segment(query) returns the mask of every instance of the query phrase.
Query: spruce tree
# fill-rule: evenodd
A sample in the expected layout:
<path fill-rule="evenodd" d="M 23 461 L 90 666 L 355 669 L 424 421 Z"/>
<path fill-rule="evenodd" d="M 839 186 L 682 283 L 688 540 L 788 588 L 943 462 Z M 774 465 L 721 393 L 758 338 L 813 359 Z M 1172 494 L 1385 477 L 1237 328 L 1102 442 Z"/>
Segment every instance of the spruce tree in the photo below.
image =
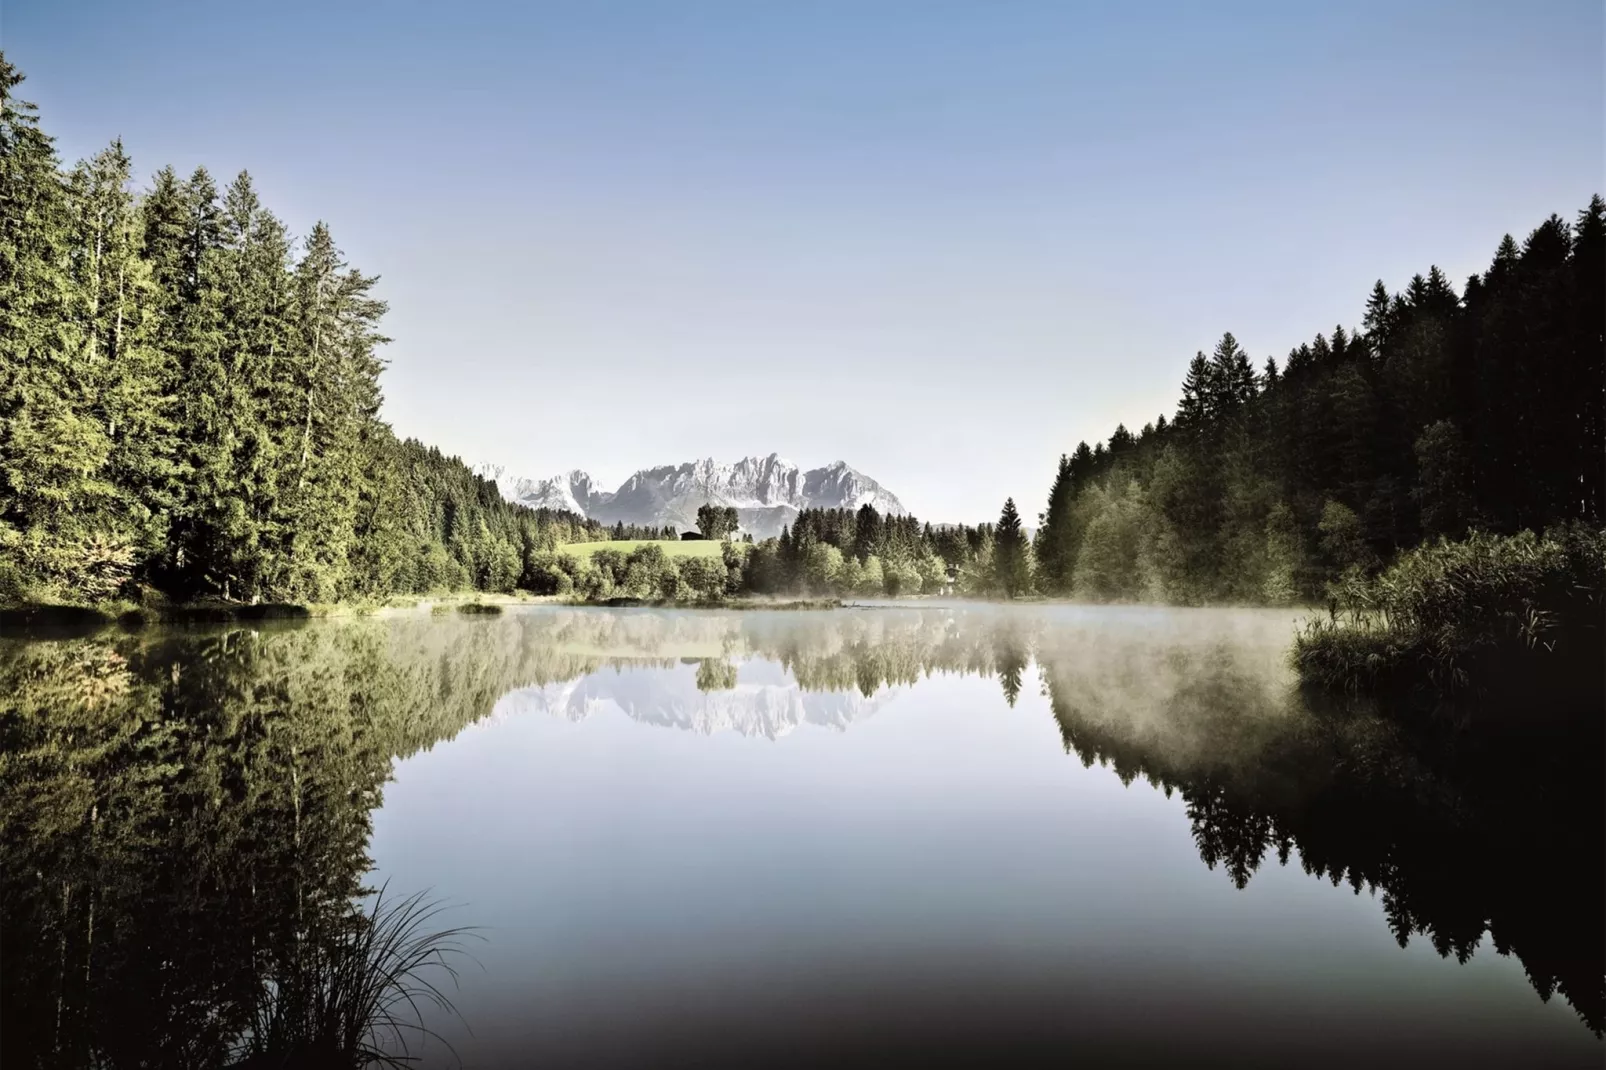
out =
<path fill-rule="evenodd" d="M 1063 594 L 1068 592 L 1074 563 L 1074 534 L 1072 528 L 1072 509 L 1076 492 L 1073 468 L 1071 458 L 1062 454 L 1035 540 L 1039 587 L 1047 594 Z M 1083 442 L 1081 450 L 1088 449 Z"/>
<path fill-rule="evenodd" d="M 1029 592 L 1031 581 L 1026 540 L 1022 531 L 1019 515 L 1012 498 L 1007 498 L 993 537 L 993 551 L 994 583 L 997 591 L 1007 598 L 1013 598 Z"/>
<path fill-rule="evenodd" d="M 1215 396 L 1213 369 L 1201 350 L 1195 356 L 1189 365 L 1183 382 L 1182 393 L 1176 416 L 1176 425 L 1190 435 L 1201 432 L 1213 416 L 1212 404 Z"/>
<path fill-rule="evenodd" d="M 242 509 L 236 490 L 233 455 L 238 404 L 227 358 L 233 325 L 226 320 L 223 228 L 215 184 L 203 168 L 177 188 L 176 211 L 166 188 L 156 209 L 166 214 L 150 223 L 174 243 L 162 250 L 164 275 L 175 291 L 168 295 L 166 339 L 179 370 L 178 417 L 185 431 L 186 498 L 177 511 L 170 566 L 176 583 L 186 594 L 231 597 L 239 593 L 233 560 Z"/>
<path fill-rule="evenodd" d="M 128 549 L 104 538 L 104 523 L 115 502 L 115 489 L 104 478 L 111 445 L 96 411 L 95 371 L 84 363 L 88 343 L 83 290 L 75 278 L 72 215 L 68 192 L 60 176 L 52 140 L 40 128 L 33 105 L 16 97 L 23 76 L 0 54 L 0 555 L 0 596 L 17 597 L 41 585 L 47 597 L 70 597 L 90 588 L 102 596 L 113 594 L 127 576 Z"/>
<path fill-rule="evenodd" d="M 108 444 L 105 465 L 99 474 L 112 489 L 115 511 L 101 520 L 101 532 L 145 563 L 154 560 L 167 544 L 170 521 L 180 493 L 177 427 L 172 399 L 176 374 L 171 356 L 161 345 L 159 329 L 163 301 L 142 253 L 142 225 L 130 188 L 131 162 L 119 141 L 110 147 L 74 168 L 69 185 L 74 224 L 71 239 L 75 252 L 72 260 L 82 352 L 80 365 L 93 398 L 90 414 L 101 426 Z"/>
<path fill-rule="evenodd" d="M 882 517 L 872 504 L 866 503 L 859 508 L 854 520 L 854 538 L 851 552 L 862 563 L 873 555 L 878 555 L 882 552 L 884 539 L 884 525 Z"/>
<path fill-rule="evenodd" d="M 1386 346 L 1393 324 L 1393 318 L 1391 314 L 1391 296 L 1382 280 L 1377 280 L 1367 300 L 1363 320 L 1363 328 L 1379 347 Z"/>

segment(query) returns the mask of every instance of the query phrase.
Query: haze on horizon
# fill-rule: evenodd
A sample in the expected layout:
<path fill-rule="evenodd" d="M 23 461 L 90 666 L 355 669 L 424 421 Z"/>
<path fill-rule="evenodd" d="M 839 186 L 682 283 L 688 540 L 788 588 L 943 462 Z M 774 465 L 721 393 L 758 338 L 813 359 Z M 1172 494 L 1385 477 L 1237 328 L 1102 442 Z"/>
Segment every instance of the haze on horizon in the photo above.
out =
<path fill-rule="evenodd" d="M 1354 327 L 1375 278 L 1396 289 L 1435 262 L 1457 283 L 1486 266 L 1502 232 L 1522 236 L 1552 211 L 1570 219 L 1601 187 L 1606 153 L 1606 17 L 1599 2 L 1346 4 L 883 4 L 279 3 L 272 11 L 203 3 L 10 0 L 0 14 L 0 40 L 69 162 L 123 137 L 142 185 L 159 166 L 207 166 L 221 182 L 245 168 L 298 235 L 323 218 L 356 267 L 379 275 L 390 306 L 386 415 L 399 433 L 536 478 L 579 467 L 612 489 L 640 466 L 777 453 L 807 469 L 841 458 L 886 486 L 922 519 L 988 520 L 1011 494 L 1029 519 L 1041 508 L 1059 453 L 1173 411 L 1186 361 L 1231 329 L 1259 364 L 1337 323 Z"/>

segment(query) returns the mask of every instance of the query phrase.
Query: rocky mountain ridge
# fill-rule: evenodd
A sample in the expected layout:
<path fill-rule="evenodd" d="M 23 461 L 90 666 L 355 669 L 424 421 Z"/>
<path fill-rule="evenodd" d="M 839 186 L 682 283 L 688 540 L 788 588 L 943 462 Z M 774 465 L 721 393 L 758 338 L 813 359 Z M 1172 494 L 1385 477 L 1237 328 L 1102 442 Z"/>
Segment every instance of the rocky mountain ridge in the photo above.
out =
<path fill-rule="evenodd" d="M 516 476 L 502 466 L 482 465 L 476 470 L 484 478 L 494 479 L 506 500 L 531 507 L 567 510 L 603 523 L 694 528 L 697 508 L 704 504 L 736 507 L 742 530 L 760 539 L 775 536 L 805 508 L 858 508 L 868 503 L 884 514 L 904 515 L 907 511 L 897 497 L 874 480 L 841 461 L 805 471 L 773 453 L 765 457 L 749 456 L 733 463 L 721 463 L 712 458 L 639 470 L 613 492 L 604 491 L 590 475 L 577 469 L 540 480 Z"/>

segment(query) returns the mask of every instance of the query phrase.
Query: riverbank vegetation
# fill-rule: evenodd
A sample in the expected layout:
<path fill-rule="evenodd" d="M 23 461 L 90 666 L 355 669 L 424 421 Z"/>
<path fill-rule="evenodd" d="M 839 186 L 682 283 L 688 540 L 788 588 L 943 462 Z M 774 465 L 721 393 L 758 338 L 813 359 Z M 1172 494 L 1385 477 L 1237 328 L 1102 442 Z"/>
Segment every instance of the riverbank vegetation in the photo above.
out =
<path fill-rule="evenodd" d="M 1357 579 L 1343 589 L 1345 612 L 1314 622 L 1296 641 L 1292 662 L 1305 682 L 1333 690 L 1524 699 L 1533 702 L 1589 705 L 1599 715 L 1606 669 L 1606 533 L 1572 525 L 1536 537 L 1531 531 L 1508 537 L 1477 533 L 1460 542 L 1441 541 L 1411 550 L 1374 579 Z"/>

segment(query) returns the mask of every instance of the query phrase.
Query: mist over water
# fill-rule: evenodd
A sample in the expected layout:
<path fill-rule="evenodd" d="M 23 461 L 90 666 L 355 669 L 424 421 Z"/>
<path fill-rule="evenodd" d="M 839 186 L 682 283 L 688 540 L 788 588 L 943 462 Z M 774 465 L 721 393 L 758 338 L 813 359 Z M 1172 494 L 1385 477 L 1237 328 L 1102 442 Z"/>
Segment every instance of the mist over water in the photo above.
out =
<path fill-rule="evenodd" d="M 450 1015 L 429 1017 L 441 1037 L 411 1050 L 425 1066 L 941 1064 L 1597 1066 L 1603 1054 L 1602 767 L 1598 725 L 1561 738 L 1409 722 L 1379 710 L 1311 709 L 1284 661 L 1297 616 L 1284 611 L 898 604 L 821 613 L 526 608 L 485 620 L 409 615 L 261 630 L 161 631 L 0 643 L 0 819 L 3 823 L 5 1065 L 218 1064 L 275 961 L 304 936 L 307 916 L 382 883 L 451 901 L 447 922 L 480 927 Z"/>

